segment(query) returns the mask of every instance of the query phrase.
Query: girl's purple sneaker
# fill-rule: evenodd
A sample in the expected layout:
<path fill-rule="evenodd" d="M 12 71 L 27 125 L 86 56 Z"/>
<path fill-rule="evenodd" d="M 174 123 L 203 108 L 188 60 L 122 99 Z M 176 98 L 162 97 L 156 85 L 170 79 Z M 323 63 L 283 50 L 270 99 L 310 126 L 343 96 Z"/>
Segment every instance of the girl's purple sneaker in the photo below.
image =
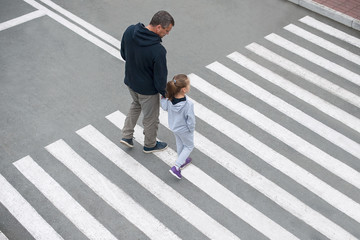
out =
<path fill-rule="evenodd" d="M 183 169 L 191 163 L 192 159 L 193 158 L 188 157 L 186 160 L 186 162 L 182 165 L 180 167 L 181 171 Z"/>
<path fill-rule="evenodd" d="M 182 177 L 180 168 L 178 171 L 174 165 L 169 171 L 172 175 L 179 179 L 183 178 Z"/>

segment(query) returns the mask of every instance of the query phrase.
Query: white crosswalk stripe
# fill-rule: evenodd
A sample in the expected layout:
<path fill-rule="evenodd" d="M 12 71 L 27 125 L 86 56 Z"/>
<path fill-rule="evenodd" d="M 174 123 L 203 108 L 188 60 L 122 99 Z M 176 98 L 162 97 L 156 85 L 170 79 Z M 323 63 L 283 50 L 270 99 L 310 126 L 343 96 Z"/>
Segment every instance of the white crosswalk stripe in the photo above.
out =
<path fill-rule="evenodd" d="M 339 39 L 349 43 L 360 48 L 360 39 L 357 38 L 339 30 L 335 28 L 313 18 L 309 16 L 306 16 L 299 20 L 299 21 L 308 25 L 312 27 L 328 34 Z"/>
<path fill-rule="evenodd" d="M 46 149 L 55 157 L 73 172 L 96 193 L 102 198 L 111 206 L 141 230 L 152 239 L 180 239 L 177 236 L 147 211 L 143 208 L 121 189 L 114 184 L 89 164 L 68 145 L 62 140 L 58 140 L 58 141 L 47 146 Z"/>
<path fill-rule="evenodd" d="M 342 134 L 332 129 L 298 109 L 289 104 L 283 100 L 279 98 L 257 85 L 228 68 L 218 62 L 214 62 L 206 67 L 215 72 L 227 80 L 252 94 L 266 103 L 269 104 L 283 113 L 297 121 L 336 145 L 340 146 L 342 148 L 346 151 L 352 154 L 360 159 L 360 150 L 359 152 L 360 145 L 354 141 L 348 138 Z M 251 44 L 251 50 L 257 51 L 263 49 L 259 47 L 261 46 Z M 274 59 L 278 63 L 280 63 L 282 59 L 277 59 L 272 55 L 268 57 Z M 194 79 L 197 80 L 198 76 Z"/>
<path fill-rule="evenodd" d="M 287 26 L 283 28 L 293 33 L 325 49 L 342 57 L 359 65 L 360 65 L 360 56 L 347 50 L 336 45 L 301 28 L 293 24 L 290 24 Z"/>
<path fill-rule="evenodd" d="M 246 105 L 205 81 L 199 77 L 191 73 L 191 77 L 193 80 L 192 85 L 205 93 L 212 93 L 214 99 L 228 108 L 256 125 L 279 139 L 296 150 L 330 171 L 352 184 L 358 188 L 360 188 L 360 173 L 339 161 L 298 136 L 280 125 L 273 121 L 254 109 Z M 355 207 L 358 209 L 360 213 L 360 206 Z M 360 214 L 357 220 L 360 222 Z"/>
<path fill-rule="evenodd" d="M 350 107 L 345 110 L 323 99 L 316 94 L 291 82 L 289 78 L 270 70 L 239 52 L 234 52 L 228 55 L 229 66 L 240 64 L 253 76 L 262 78 L 270 84 L 281 88 L 300 100 L 300 104 L 314 107 L 311 113 L 285 101 L 286 96 L 278 97 L 278 93 L 256 84 L 252 80 L 216 61 L 204 67 L 203 78 L 194 73 L 188 74 L 195 91 L 212 99 L 204 104 L 195 97 L 187 97 L 194 102 L 196 117 L 201 120 L 195 132 L 195 154 L 202 154 L 214 162 L 235 179 L 248 184 L 251 189 L 264 196 L 264 205 L 278 207 L 322 238 L 333 239 L 356 239 L 360 237 L 360 233 L 345 224 L 360 226 L 360 204 L 359 200 L 360 178 L 359 168 L 351 160 L 360 160 L 360 143 L 358 138 L 360 131 L 360 120 L 357 111 L 360 107 L 360 97 L 357 86 L 349 90 L 344 84 L 360 84 L 360 75 L 276 34 L 271 32 L 265 39 L 287 50 L 280 55 L 256 43 L 250 44 L 243 49 L 264 59 L 277 68 L 286 71 L 326 91 L 328 95 Z M 249 231 L 269 239 L 301 239 L 314 237 L 300 232 L 293 223 L 283 227 L 284 221 L 277 220 L 274 213 L 264 212 L 229 188 L 224 180 L 197 166 L 198 159 L 181 172 L 185 179 L 180 184 L 186 184 L 195 192 L 201 192 L 208 200 L 216 203 L 215 208 L 226 209 L 231 218 L 241 219 L 247 228 L 236 232 L 215 216 L 209 213 L 160 177 L 160 173 L 152 172 L 139 162 L 136 154 L 124 151 L 122 144 L 116 144 L 104 133 L 91 125 L 87 125 L 72 135 L 84 144 L 82 151 L 95 150 L 120 172 L 135 181 L 138 187 L 155 197 L 156 203 L 171 210 L 176 217 L 209 239 L 250 239 L 243 232 Z M 114 183 L 113 179 L 93 166 L 76 151 L 77 147 L 71 146 L 61 139 L 46 146 L 51 161 L 57 160 L 67 168 L 74 177 L 80 180 L 105 203 L 122 216 L 149 239 L 181 239 L 181 228 L 174 230 L 172 225 L 160 217 L 154 216 L 153 212 Z M 111 232 L 87 209 L 59 184 L 57 176 L 52 176 L 29 155 L 13 163 L 16 170 L 50 202 L 55 209 L 66 217 L 87 239 L 121 239 L 120 233 Z M 119 60 L 119 41 L 49 0 L 41 0 L 43 6 L 32 0 L 23 0 L 40 10 L 0 26 L 5 27 L 18 21 L 27 21 L 45 14 L 102 48 Z M 40 206 L 33 207 L 24 197 L 27 191 L 18 191 L 0 174 L 0 202 L 28 232 L 34 239 L 64 239 L 56 231 L 37 211 Z M 360 64 L 360 56 L 328 40 L 324 35 L 329 35 L 360 48 L 360 40 L 308 16 L 298 21 L 311 27 L 309 31 L 293 24 L 286 25 L 284 29 L 309 42 L 315 47 L 320 46 L 350 64 Z M 353 157 L 349 162 L 316 145 L 316 141 L 307 140 L 286 127 L 281 120 L 277 122 L 262 112 L 245 104 L 238 97 L 227 92 L 228 85 L 217 87 L 206 80 L 208 73 L 225 80 L 255 97 L 265 105 L 274 108 L 301 125 L 323 140 L 326 146 L 336 146 L 334 152 Z M 265 144 L 259 136 L 255 137 L 235 121 L 230 121 L 210 107 L 213 103 L 223 105 L 223 110 L 252 123 L 250 127 L 276 138 L 283 145 L 320 167 L 321 173 L 342 181 L 338 185 L 301 166 L 291 157 L 284 156 L 276 147 Z M 295 180 L 290 183 L 308 195 L 314 196 L 316 204 L 306 201 L 291 190 L 247 164 L 243 157 L 235 155 L 220 143 L 202 134 L 202 129 L 211 129 L 214 134 L 224 136 L 243 149 L 259 159 L 259 164 L 280 172 L 286 177 L 278 181 Z M 347 80 L 336 85 L 316 70 L 311 71 L 286 58 L 295 54 Z M 121 111 L 115 111 L 100 122 L 105 128 L 118 127 L 115 135 L 119 136 L 126 116 Z M 174 164 L 177 154 L 172 148 L 154 153 L 154 157 L 170 166 Z M 313 114 L 316 110 L 329 119 L 335 119 L 338 124 L 351 131 L 352 135 L 317 119 Z M 143 128 L 136 124 L 134 137 L 141 147 L 144 140 Z M 169 130 L 167 113 L 161 110 L 159 122 Z M 344 185 L 356 192 L 352 195 L 338 187 Z M 166 135 L 165 141 L 172 139 L 173 135 Z M 83 28 L 95 35 L 89 35 Z M 54 11 L 44 6 L 50 6 Z M 63 17 L 53 11 L 61 13 Z"/>
<path fill-rule="evenodd" d="M 50 176 L 29 156 L 28 156 L 21 159 L 14 163 L 14 164 L 23 175 L 31 182 L 65 215 L 90 239 L 100 239 L 102 238 L 111 240 L 116 238 L 103 226 L 92 216 L 74 199 Z"/>
<path fill-rule="evenodd" d="M 237 237 L 226 229 L 220 224 L 210 217 L 189 201 L 148 170 L 127 154 L 93 127 L 92 126 L 88 126 L 77 131 L 78 134 L 87 141 L 104 155 L 121 169 L 152 193 L 177 213 L 196 227 L 205 235 L 212 239 L 238 239 Z"/>
<path fill-rule="evenodd" d="M 196 116 L 206 122 L 220 131 L 264 160 L 269 164 L 273 166 L 289 176 L 307 188 L 310 189 L 323 198 L 327 198 L 327 201 L 336 204 L 342 202 L 337 207 L 342 208 L 350 215 L 353 215 L 352 208 L 347 208 L 348 206 L 338 199 L 341 198 L 350 203 L 353 201 L 335 189 L 310 174 L 280 154 L 256 139 L 225 119 L 192 99 L 196 109 Z M 314 212 L 306 217 L 306 221 L 309 221 L 309 224 L 327 236 L 338 236 L 338 239 L 349 236 L 349 233 L 343 230 L 343 229 L 317 213 Z M 359 218 L 359 216 L 354 216 L 355 218 Z M 354 206 L 358 205 L 356 202 Z"/>
<path fill-rule="evenodd" d="M 315 95 L 304 89 L 303 89 L 277 74 L 269 70 L 237 52 L 235 52 L 227 56 L 231 59 L 250 70 L 254 72 L 263 78 L 280 87 L 307 103 L 317 108 L 326 114 L 334 118 L 355 130 L 360 133 L 360 120 L 352 115 Z"/>
<path fill-rule="evenodd" d="M 9 182 L 0 174 L 0 201 L 9 211 L 29 232 L 35 239 L 43 240 L 50 239 L 58 240 L 63 239 L 39 214 Z"/>
<path fill-rule="evenodd" d="M 353 72 L 343 67 L 324 58 L 296 44 L 295 44 L 288 40 L 276 34 L 272 33 L 265 37 L 265 38 L 273 43 L 278 45 L 316 64 L 335 74 L 356 84 L 360 86 L 360 75 Z"/>
<path fill-rule="evenodd" d="M 189 165 L 182 174 L 186 178 L 210 196 L 219 202 L 242 219 L 271 239 L 297 239 L 297 238 L 267 217 L 232 193 L 194 165 Z M 176 152 L 169 148 L 167 151 L 155 153 L 154 154 L 164 161 L 170 166 L 173 166 L 176 159 Z M 126 116 L 118 111 L 106 117 L 111 121 L 111 122 L 121 129 L 121 128 Z M 135 138 L 140 144 L 145 140 L 142 134 L 143 130 L 140 126 L 136 126 L 135 131 Z M 164 124 L 164 116 L 166 119 L 166 114 L 162 111 L 162 124 Z M 199 139 L 196 139 L 197 144 L 199 144 Z"/>
<path fill-rule="evenodd" d="M 8 239 L 0 230 L 0 240 L 8 240 Z"/>
<path fill-rule="evenodd" d="M 246 48 L 273 63 L 278 65 L 291 72 L 316 85 L 321 88 L 338 97 L 360 108 L 360 97 L 353 93 L 339 86 L 304 68 L 289 60 L 288 60 L 256 43 L 253 43 L 246 46 Z"/>

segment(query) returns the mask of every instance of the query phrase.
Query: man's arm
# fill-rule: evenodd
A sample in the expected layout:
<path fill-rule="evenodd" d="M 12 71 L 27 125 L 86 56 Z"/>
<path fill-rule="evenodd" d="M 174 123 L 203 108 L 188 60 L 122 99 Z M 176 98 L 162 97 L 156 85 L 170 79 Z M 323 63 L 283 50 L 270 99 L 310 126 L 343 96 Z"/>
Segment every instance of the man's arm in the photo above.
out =
<path fill-rule="evenodd" d="M 129 26 L 124 32 L 121 40 L 120 51 L 120 53 L 124 61 L 125 60 L 126 62 L 125 46 L 126 41 L 125 40 L 127 33 L 128 35 Z"/>
<path fill-rule="evenodd" d="M 122 38 L 120 50 L 120 53 L 124 61 L 126 61 L 125 49 L 125 45 L 124 36 Z"/>
<path fill-rule="evenodd" d="M 164 97 L 165 97 L 166 91 L 167 75 L 168 73 L 166 59 L 166 51 L 164 48 L 163 51 L 159 53 L 154 62 L 154 83 L 155 87 L 160 94 Z"/>

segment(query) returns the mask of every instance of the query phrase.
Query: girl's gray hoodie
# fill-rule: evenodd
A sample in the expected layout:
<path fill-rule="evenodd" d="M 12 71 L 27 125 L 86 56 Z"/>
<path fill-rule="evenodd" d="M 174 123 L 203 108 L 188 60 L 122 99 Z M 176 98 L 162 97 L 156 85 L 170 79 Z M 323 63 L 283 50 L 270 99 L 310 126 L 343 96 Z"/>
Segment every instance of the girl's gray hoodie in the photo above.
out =
<path fill-rule="evenodd" d="M 195 123 L 194 106 L 192 102 L 186 98 L 186 100 L 184 101 L 179 102 L 174 105 L 173 103 L 166 98 L 162 98 L 161 101 L 161 105 L 162 109 L 168 112 L 168 121 L 169 127 L 172 131 L 176 133 L 193 132 L 195 129 Z"/>

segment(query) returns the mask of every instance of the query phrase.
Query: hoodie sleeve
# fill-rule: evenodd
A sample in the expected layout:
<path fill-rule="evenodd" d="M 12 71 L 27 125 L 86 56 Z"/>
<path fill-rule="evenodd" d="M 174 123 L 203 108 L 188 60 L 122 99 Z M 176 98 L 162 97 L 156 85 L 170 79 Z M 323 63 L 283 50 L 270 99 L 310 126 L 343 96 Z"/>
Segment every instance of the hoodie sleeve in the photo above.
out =
<path fill-rule="evenodd" d="M 189 102 L 189 106 L 190 105 L 187 111 L 187 116 L 186 121 L 188 128 L 190 132 L 194 132 L 195 128 L 196 121 L 195 118 L 194 110 L 194 106 L 192 102 Z"/>
<path fill-rule="evenodd" d="M 165 97 L 166 90 L 167 75 L 168 73 L 166 59 L 166 52 L 165 48 L 162 47 L 162 48 L 157 56 L 154 61 L 154 84 L 157 91 L 164 97 Z"/>
<path fill-rule="evenodd" d="M 124 61 L 126 61 L 125 48 L 125 39 L 124 41 L 125 35 L 127 31 L 125 31 L 122 37 L 120 49 L 121 58 L 122 57 Z"/>
<path fill-rule="evenodd" d="M 168 109 L 168 99 L 167 98 L 163 98 L 162 96 L 161 100 L 160 104 L 161 102 L 161 108 L 165 111 L 169 110 Z"/>

